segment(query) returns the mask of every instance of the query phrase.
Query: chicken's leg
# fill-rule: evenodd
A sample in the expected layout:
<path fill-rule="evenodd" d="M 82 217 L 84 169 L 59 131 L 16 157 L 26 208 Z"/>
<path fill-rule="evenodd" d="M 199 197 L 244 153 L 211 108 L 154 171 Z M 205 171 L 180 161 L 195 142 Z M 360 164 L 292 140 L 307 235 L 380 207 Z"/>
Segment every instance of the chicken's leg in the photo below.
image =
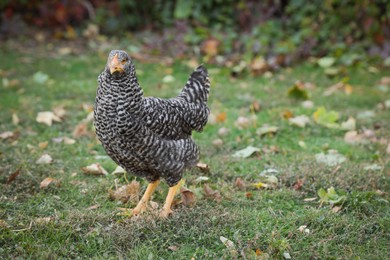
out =
<path fill-rule="evenodd" d="M 161 218 L 165 218 L 171 213 L 172 213 L 171 207 L 173 199 L 175 195 L 177 190 L 180 186 L 180 183 L 177 184 L 169 188 L 168 195 L 167 195 L 165 203 L 161 212 L 160 215 Z"/>
<path fill-rule="evenodd" d="M 149 183 L 145 192 L 141 199 L 137 205 L 132 211 L 133 215 L 137 215 L 143 212 L 146 208 L 148 202 L 151 196 L 159 184 L 160 182 L 160 180 L 158 180 L 151 183 Z"/>

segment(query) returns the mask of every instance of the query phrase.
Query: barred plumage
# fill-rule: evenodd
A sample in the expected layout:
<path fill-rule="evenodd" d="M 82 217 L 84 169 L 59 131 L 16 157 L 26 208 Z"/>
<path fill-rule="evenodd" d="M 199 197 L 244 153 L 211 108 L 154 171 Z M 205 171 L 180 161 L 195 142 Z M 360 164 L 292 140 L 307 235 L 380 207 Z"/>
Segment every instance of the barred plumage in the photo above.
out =
<path fill-rule="evenodd" d="M 192 131 L 201 131 L 207 122 L 209 111 L 206 103 L 208 98 L 210 84 L 207 71 L 203 66 L 199 66 L 190 76 L 184 88 L 177 97 L 168 99 L 145 97 L 136 77 L 135 66 L 125 51 L 111 51 L 106 68 L 99 76 L 97 93 L 95 102 L 94 121 L 97 135 L 108 155 L 118 164 L 129 172 L 147 178 L 148 182 L 153 182 L 161 178 L 165 179 L 170 187 L 176 185 L 180 180 L 185 169 L 193 166 L 199 161 L 199 149 L 190 136 Z"/>

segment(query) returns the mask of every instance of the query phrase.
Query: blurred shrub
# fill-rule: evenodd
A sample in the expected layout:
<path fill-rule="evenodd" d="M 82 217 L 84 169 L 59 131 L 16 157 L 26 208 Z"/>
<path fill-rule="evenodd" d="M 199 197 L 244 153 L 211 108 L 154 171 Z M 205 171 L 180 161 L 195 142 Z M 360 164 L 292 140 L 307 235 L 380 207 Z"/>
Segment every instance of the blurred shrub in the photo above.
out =
<path fill-rule="evenodd" d="M 235 52 L 248 53 L 253 56 L 259 55 L 266 56 L 272 55 L 282 57 L 293 54 L 293 59 L 310 55 L 324 55 L 330 52 L 334 55 L 339 56 L 349 51 L 358 52 L 369 50 L 376 54 L 385 56 L 390 54 L 390 0 L 270 0 L 266 1 L 246 0 L 151 0 L 147 1 L 139 0 L 120 0 L 116 1 L 100 0 L 57 1 L 53 0 L 1 0 L 2 24 L 18 15 L 29 24 L 49 28 L 72 26 L 77 27 L 90 20 L 99 25 L 101 32 L 105 34 L 122 35 L 129 31 L 146 30 L 154 30 L 161 31 L 179 26 L 187 34 L 183 38 L 187 44 L 197 45 L 211 38 L 219 40 L 218 51 L 223 54 Z"/>

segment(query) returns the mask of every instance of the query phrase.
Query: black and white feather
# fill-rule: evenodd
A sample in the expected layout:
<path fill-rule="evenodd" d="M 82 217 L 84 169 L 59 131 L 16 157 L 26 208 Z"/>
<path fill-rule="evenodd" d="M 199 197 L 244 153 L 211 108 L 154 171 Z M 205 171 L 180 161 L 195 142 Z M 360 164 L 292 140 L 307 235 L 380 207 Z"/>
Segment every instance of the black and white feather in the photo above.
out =
<path fill-rule="evenodd" d="M 98 86 L 94 111 L 94 123 L 97 136 L 107 153 L 115 162 L 126 170 L 144 178 L 151 182 L 163 177 L 171 187 L 179 182 L 185 169 L 196 165 L 199 159 L 199 149 L 190 136 L 193 131 L 201 131 L 207 122 L 209 113 L 207 102 L 210 88 L 210 84 L 207 69 L 200 65 L 190 76 L 185 86 L 177 97 L 166 99 L 143 96 L 143 92 L 137 80 L 134 64 L 125 51 L 111 51 L 105 70 L 98 76 Z M 123 72 L 115 73 L 110 73 L 110 62 L 115 55 L 117 59 L 124 61 Z"/>

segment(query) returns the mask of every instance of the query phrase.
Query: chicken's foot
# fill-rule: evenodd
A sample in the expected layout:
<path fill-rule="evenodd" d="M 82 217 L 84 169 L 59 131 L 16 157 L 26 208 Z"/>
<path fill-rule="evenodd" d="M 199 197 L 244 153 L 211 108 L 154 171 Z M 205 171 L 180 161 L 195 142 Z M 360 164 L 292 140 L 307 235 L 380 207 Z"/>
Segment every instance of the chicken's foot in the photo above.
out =
<path fill-rule="evenodd" d="M 149 201 L 151 196 L 159 184 L 160 182 L 160 180 L 159 180 L 149 183 L 145 192 L 141 199 L 137 205 L 133 210 L 132 208 L 132 214 L 135 215 L 141 214 L 146 209 L 148 201 Z"/>
<path fill-rule="evenodd" d="M 180 186 L 180 183 L 176 184 L 176 185 L 169 188 L 168 195 L 167 195 L 165 203 L 161 212 L 160 211 L 160 216 L 161 218 L 165 218 L 168 217 L 169 214 L 172 213 L 171 207 L 173 199 L 176 193 L 176 192 Z"/>

